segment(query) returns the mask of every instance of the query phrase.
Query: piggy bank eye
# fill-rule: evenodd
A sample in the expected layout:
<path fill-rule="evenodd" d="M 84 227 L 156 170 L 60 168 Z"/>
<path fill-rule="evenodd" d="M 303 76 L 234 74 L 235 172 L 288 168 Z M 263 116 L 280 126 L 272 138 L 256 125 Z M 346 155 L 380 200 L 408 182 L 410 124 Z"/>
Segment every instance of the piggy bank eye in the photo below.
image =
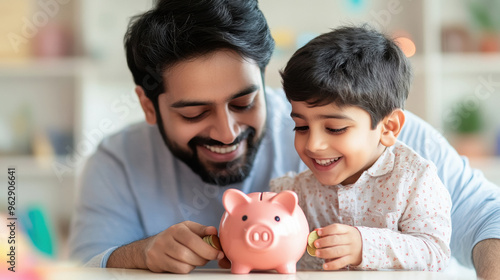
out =
<path fill-rule="evenodd" d="M 280 217 L 279 216 L 275 216 L 274 220 L 275 218 L 275 221 L 279 222 L 280 221 Z"/>
<path fill-rule="evenodd" d="M 246 216 L 248 215 L 243 215 L 242 220 L 245 221 L 246 221 L 248 217 Z"/>

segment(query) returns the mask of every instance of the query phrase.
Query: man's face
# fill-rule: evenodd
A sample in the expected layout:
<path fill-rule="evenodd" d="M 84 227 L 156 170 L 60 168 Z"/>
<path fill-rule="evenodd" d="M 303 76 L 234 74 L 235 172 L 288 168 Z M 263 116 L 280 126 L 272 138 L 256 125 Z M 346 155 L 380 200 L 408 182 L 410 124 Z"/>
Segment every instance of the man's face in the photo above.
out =
<path fill-rule="evenodd" d="M 166 72 L 163 77 L 166 91 L 158 97 L 158 105 L 162 120 L 167 145 L 173 154 L 184 162 L 207 183 L 225 185 L 242 181 L 249 174 L 258 147 L 263 135 L 266 117 L 265 97 L 261 77 L 261 72 L 257 64 L 251 60 L 246 60 L 234 52 L 223 50 L 177 64 Z"/>

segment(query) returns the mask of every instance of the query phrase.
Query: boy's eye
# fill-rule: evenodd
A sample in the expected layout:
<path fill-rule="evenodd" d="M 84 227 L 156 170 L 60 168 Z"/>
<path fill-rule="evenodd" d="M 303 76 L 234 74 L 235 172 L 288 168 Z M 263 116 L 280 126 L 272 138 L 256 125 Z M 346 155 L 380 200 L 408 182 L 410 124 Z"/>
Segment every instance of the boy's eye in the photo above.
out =
<path fill-rule="evenodd" d="M 302 132 L 308 130 L 308 126 L 297 126 L 295 127 L 294 127 L 293 131 L 300 132 Z"/>
<path fill-rule="evenodd" d="M 347 127 L 343 127 L 345 128 L 336 129 L 328 128 L 326 129 L 331 133 L 336 134 L 340 134 L 346 131 L 347 129 Z"/>

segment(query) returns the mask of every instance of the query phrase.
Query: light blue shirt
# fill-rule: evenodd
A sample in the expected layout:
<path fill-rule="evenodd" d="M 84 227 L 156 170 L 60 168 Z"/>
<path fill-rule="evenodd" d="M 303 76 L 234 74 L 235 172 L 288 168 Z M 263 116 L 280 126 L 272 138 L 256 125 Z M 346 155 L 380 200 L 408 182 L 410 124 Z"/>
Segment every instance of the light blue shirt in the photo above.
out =
<path fill-rule="evenodd" d="M 267 110 L 268 115 L 266 133 L 258 152 L 250 176 L 242 183 L 222 187 L 206 184 L 186 165 L 174 157 L 166 147 L 156 127 L 143 122 L 132 125 L 116 134 L 106 138 L 88 160 L 80 178 L 76 209 L 71 226 L 69 244 L 71 257 L 88 265 L 105 267 L 110 254 L 118 247 L 156 234 L 175 224 L 189 220 L 205 225 L 218 226 L 224 210 L 221 201 L 222 193 L 229 188 L 236 188 L 246 193 L 268 191 L 270 179 L 281 176 L 290 171 L 300 172 L 306 168 L 298 156 L 293 145 L 293 122 L 290 117 L 290 106 L 283 93 L 267 89 Z M 460 157 L 442 136 L 430 126 L 410 112 L 406 112 L 406 122 L 399 139 L 411 147 L 424 157 L 434 162 L 437 167 L 439 175 L 450 192 L 453 201 L 452 216 L 452 237 L 451 246 L 452 254 L 463 265 L 472 266 L 472 249 L 477 242 L 490 238 L 500 238 L 500 188 L 486 180 L 480 171 L 470 169 L 467 159 Z M 208 267 L 216 267 L 216 262 L 210 262 Z"/>
<path fill-rule="evenodd" d="M 463 266 L 473 267 L 472 256 L 472 251 L 475 245 L 480 241 L 491 238 L 500 239 L 500 187 L 487 180 L 481 171 L 472 169 L 467 158 L 459 155 L 442 135 L 428 124 L 410 112 L 405 111 L 406 121 L 398 139 L 414 149 L 418 153 L 425 158 L 432 161 L 436 165 L 439 176 L 450 193 L 452 200 L 452 236 L 450 246 L 453 255 Z"/>

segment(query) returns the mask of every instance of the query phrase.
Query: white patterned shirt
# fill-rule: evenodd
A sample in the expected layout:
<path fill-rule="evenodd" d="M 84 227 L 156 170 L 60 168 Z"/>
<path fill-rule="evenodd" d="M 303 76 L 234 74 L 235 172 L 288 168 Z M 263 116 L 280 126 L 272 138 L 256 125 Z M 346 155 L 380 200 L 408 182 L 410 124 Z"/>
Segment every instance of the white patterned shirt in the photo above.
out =
<path fill-rule="evenodd" d="M 322 185 L 309 169 L 299 174 L 291 173 L 271 181 L 271 191 L 291 190 L 296 192 L 299 198 L 299 204 L 305 213 L 311 231 L 335 223 L 341 223 L 356 227 L 362 235 L 362 263 L 349 268 L 370 270 L 381 269 L 395 269 L 440 271 L 447 267 L 450 256 L 449 244 L 451 235 L 451 201 L 449 193 L 440 180 L 433 163 L 424 159 L 409 147 L 398 141 L 394 146 L 388 148 L 370 168 L 366 170 L 354 184 L 329 186 Z M 324 260 L 304 254 L 298 265 L 300 269 L 321 269 Z"/>

